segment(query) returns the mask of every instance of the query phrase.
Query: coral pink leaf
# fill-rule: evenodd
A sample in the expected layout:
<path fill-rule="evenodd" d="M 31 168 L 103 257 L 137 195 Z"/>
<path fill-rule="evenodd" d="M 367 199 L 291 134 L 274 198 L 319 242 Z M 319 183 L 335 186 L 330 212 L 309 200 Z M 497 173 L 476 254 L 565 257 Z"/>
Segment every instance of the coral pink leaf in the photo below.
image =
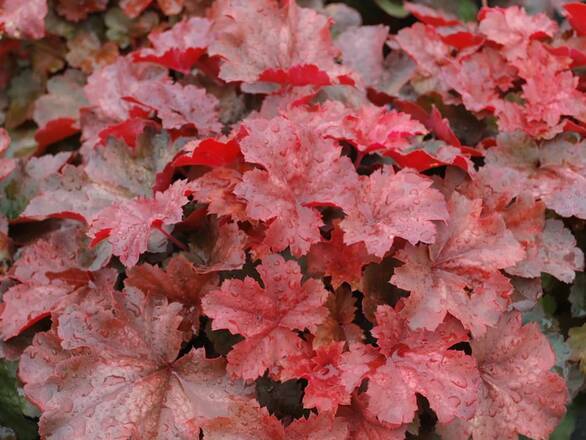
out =
<path fill-rule="evenodd" d="M 233 169 L 221 167 L 216 167 L 196 180 L 191 182 L 189 188 L 193 197 L 200 202 L 209 204 L 207 209 L 209 213 L 221 216 L 228 216 L 238 220 L 245 220 L 249 217 L 245 214 L 246 208 L 244 201 L 238 198 L 233 192 L 237 184 L 241 182 L 242 177 L 240 173 Z"/>
<path fill-rule="evenodd" d="M 301 418 L 293 421 L 286 429 L 286 435 L 288 440 L 350 440 L 350 434 L 348 424 L 342 418 L 334 417 L 330 414 L 325 412 L 321 412 L 318 414 L 313 414 L 308 418 Z"/>
<path fill-rule="evenodd" d="M 200 300 L 202 295 L 216 285 L 216 277 L 205 274 L 198 273 L 195 266 L 181 254 L 173 256 L 168 262 L 164 269 L 147 263 L 135 266 L 128 271 L 128 277 L 125 281 L 125 285 L 135 287 L 139 289 L 148 295 L 162 295 L 166 297 L 171 301 L 175 301 L 196 307 L 199 313 L 201 309 Z"/>
<path fill-rule="evenodd" d="M 308 124 L 297 123 L 281 116 L 270 120 L 254 119 L 246 123 L 248 135 L 240 141 L 240 147 L 247 162 L 262 165 L 264 170 L 256 169 L 246 172 L 234 192 L 239 197 L 247 201 L 246 213 L 252 219 L 270 222 L 265 241 L 274 251 L 280 251 L 290 246 L 294 255 L 301 255 L 307 253 L 311 245 L 322 240 L 319 231 L 322 221 L 316 206 L 335 206 L 345 209 L 353 202 L 351 194 L 358 182 L 358 177 L 352 164 L 348 158 L 340 156 L 340 149 L 333 140 L 323 138 Z"/>
<path fill-rule="evenodd" d="M 157 81 L 151 83 L 149 87 L 137 90 L 128 98 L 128 102 L 137 102 L 155 111 L 162 123 L 163 128 L 180 130 L 188 127 L 195 128 L 200 136 L 207 136 L 217 133 L 221 130 L 221 125 L 218 120 L 217 113 L 218 100 L 213 96 L 209 94 L 202 88 L 191 85 L 183 85 L 166 81 Z"/>
<path fill-rule="evenodd" d="M 550 371 L 555 362 L 555 355 L 547 339 L 540 331 L 538 325 L 534 323 L 522 325 L 520 313 L 514 312 L 503 316 L 496 328 L 489 330 L 484 337 L 472 341 L 472 352 L 478 361 L 482 379 L 481 391 L 479 395 L 479 404 L 476 413 L 465 429 L 475 438 L 517 438 L 518 434 L 537 439 L 547 439 L 566 411 L 568 393 L 564 380 L 556 374 Z"/>
<path fill-rule="evenodd" d="M 436 242 L 428 248 L 408 246 L 395 256 L 406 265 L 396 269 L 391 281 L 394 285 L 411 292 L 401 313 L 407 316 L 411 327 L 433 330 L 441 323 L 448 312 L 459 319 L 474 335 L 481 335 L 489 326 L 494 326 L 507 306 L 507 298 L 512 292 L 512 285 L 498 270 L 514 265 L 524 258 L 524 250 L 507 228 L 501 216 L 497 213 L 482 215 L 482 204 L 480 200 L 470 200 L 454 192 L 449 203 L 450 217 L 448 223 L 439 227 Z"/>
<path fill-rule="evenodd" d="M 457 417 L 468 419 L 474 414 L 480 380 L 478 369 L 473 358 L 461 352 L 449 350 L 450 345 L 466 339 L 466 334 L 460 324 L 451 318 L 442 323 L 434 333 L 425 330 L 411 331 L 407 328 L 406 323 L 390 306 L 378 306 L 376 317 L 378 325 L 373 329 L 373 333 L 378 339 L 384 353 L 388 356 L 385 364 L 369 375 L 368 396 L 368 408 L 382 421 L 397 425 L 410 422 L 413 418 L 417 408 L 415 392 L 426 396 L 441 423 L 446 423 Z M 388 401 L 401 402 L 401 405 L 388 405 Z"/>
<path fill-rule="evenodd" d="M 497 139 L 497 146 L 487 151 L 486 164 L 480 171 L 483 180 L 495 191 L 512 196 L 516 196 L 527 191 L 534 197 L 543 201 L 547 208 L 554 210 L 563 217 L 575 216 L 586 220 L 586 200 L 581 195 L 581 189 L 586 183 L 586 146 L 585 142 L 573 143 L 560 138 L 547 143 L 538 144 L 526 135 L 518 133 L 500 135 Z"/>
<path fill-rule="evenodd" d="M 313 244 L 307 257 L 307 269 L 310 274 L 320 274 L 332 277 L 332 284 L 334 288 L 338 288 L 342 283 L 347 282 L 354 287 L 359 287 L 362 276 L 362 271 L 363 267 L 370 263 L 378 260 L 377 258 L 369 255 L 363 242 L 359 242 L 349 246 L 344 244 L 343 238 L 344 234 L 337 224 L 331 234 L 331 240 L 324 242 Z"/>
<path fill-rule="evenodd" d="M 254 405 L 250 396 L 250 389 L 228 379 L 225 374 L 225 362 L 221 359 L 206 359 L 204 350 L 194 350 L 177 359 L 184 335 L 179 328 L 182 321 L 180 304 L 153 297 L 146 297 L 137 290 L 128 290 L 117 294 L 113 300 L 93 300 L 68 308 L 59 318 L 58 333 L 39 333 L 21 359 L 19 374 L 25 385 L 25 393 L 42 408 L 40 430 L 41 436 L 62 439 L 70 437 L 103 439 L 136 437 L 156 439 L 175 438 L 191 438 L 198 435 L 202 422 L 228 416 L 233 405 Z M 57 337 L 61 339 L 61 348 L 55 349 Z"/>
<path fill-rule="evenodd" d="M 92 261 L 97 255 L 88 249 L 83 226 L 76 224 L 70 224 L 49 234 L 44 238 L 22 248 L 20 255 L 11 270 L 11 278 L 21 283 L 9 288 L 3 295 L 3 311 L 0 315 L 0 336 L 5 339 L 15 336 L 41 319 L 62 308 L 65 303 L 84 293 L 80 288 L 89 285 L 99 285 L 101 289 L 107 290 L 112 280 L 108 271 L 96 276 L 90 275 L 85 264 Z"/>
<path fill-rule="evenodd" d="M 214 21 L 212 31 L 216 37 L 208 49 L 210 55 L 216 55 L 222 58 L 219 76 L 226 81 L 239 81 L 244 83 L 242 87 L 245 91 L 265 93 L 272 91 L 271 87 L 266 87 L 267 82 L 279 84 L 298 85 L 314 84 L 320 86 L 336 83 L 353 85 L 353 80 L 349 75 L 349 71 L 335 62 L 338 51 L 332 43 L 329 28 L 331 23 L 328 18 L 310 9 L 302 8 L 292 1 L 278 2 L 270 0 L 221 0 L 214 3 L 209 14 Z M 257 26 L 259 22 L 263 23 L 262 29 Z"/>
<path fill-rule="evenodd" d="M 231 405 L 229 414 L 223 417 L 218 417 L 205 423 L 202 427 L 204 438 L 209 440 L 287 440 L 291 437 L 286 436 L 282 423 L 274 416 L 269 414 L 268 409 L 247 403 L 235 405 Z"/>
<path fill-rule="evenodd" d="M 254 280 L 248 277 L 243 280 L 231 279 L 224 281 L 220 290 L 214 291 L 205 296 L 202 301 L 205 314 L 213 318 L 212 327 L 216 329 L 228 329 L 231 333 L 245 336 L 245 340 L 237 344 L 228 355 L 229 369 L 234 375 L 248 379 L 255 379 L 263 374 L 267 368 L 273 367 L 286 356 L 295 354 L 300 349 L 302 340 L 296 336 L 293 330 L 302 330 L 306 328 L 312 331 L 325 319 L 328 310 L 323 306 L 328 296 L 320 282 L 311 279 L 302 284 L 300 267 L 294 261 L 286 261 L 279 255 L 271 255 L 263 259 L 263 263 L 257 268 L 265 287 L 263 288 Z"/>
<path fill-rule="evenodd" d="M 120 7 L 129 18 L 136 18 L 150 5 L 153 0 L 121 0 Z"/>
<path fill-rule="evenodd" d="M 363 26 L 357 27 L 353 26 L 346 29 L 336 38 L 335 42 L 336 46 L 340 48 L 344 64 L 360 75 L 360 78 L 366 86 L 372 87 L 383 86 L 387 78 L 391 76 L 390 71 L 385 69 L 383 54 L 383 48 L 388 37 L 389 33 L 388 27 L 381 25 L 374 25 L 372 26 Z"/>
<path fill-rule="evenodd" d="M 564 282 L 571 284 L 575 277 L 575 272 L 583 270 L 584 266 L 584 255 L 581 249 L 576 246 L 576 240 L 570 231 L 566 229 L 561 221 L 553 219 L 548 219 L 545 224 L 545 228 L 543 232 L 534 242 L 529 244 L 527 251 L 527 257 L 513 267 L 506 269 L 508 273 L 519 276 L 529 278 L 539 277 L 543 273 L 549 273 Z"/>
<path fill-rule="evenodd" d="M 408 425 L 395 425 L 383 422 L 373 413 L 369 410 L 368 405 L 369 398 L 364 394 L 355 394 L 352 399 L 352 405 L 349 407 L 342 407 L 339 412 L 340 418 L 347 422 L 351 433 L 351 439 L 356 440 L 404 440 Z"/>
<path fill-rule="evenodd" d="M 529 15 L 526 10 L 518 6 L 513 6 L 508 8 L 483 8 L 480 12 L 478 18 L 480 22 L 478 28 L 479 32 L 485 35 L 487 39 L 503 46 L 503 52 L 508 59 L 513 60 L 518 60 L 524 58 L 528 46 L 533 38 L 552 37 L 558 29 L 557 24 L 543 13 L 533 15 Z"/>
<path fill-rule="evenodd" d="M 347 216 L 340 225 L 344 233 L 344 242 L 349 245 L 363 241 L 369 253 L 382 258 L 391 247 L 395 237 L 401 237 L 412 243 L 422 242 L 429 243 L 434 241 L 436 229 L 433 220 L 447 220 L 448 214 L 444 198 L 440 192 L 431 188 L 432 181 L 411 170 L 405 169 L 395 174 L 389 165 L 367 177 L 361 177 L 361 184 L 355 192 L 356 199 Z"/>
<path fill-rule="evenodd" d="M 312 357 L 302 354 L 290 356 L 284 361 L 280 380 L 288 380 L 294 378 L 302 378 L 307 380 L 308 384 L 304 391 L 303 403 L 305 408 L 316 408 L 321 412 L 330 412 L 335 413 L 339 405 L 350 405 L 350 397 L 356 386 L 358 386 L 368 369 L 367 365 L 370 360 L 368 353 L 360 353 L 356 352 L 354 356 L 342 353 L 344 348 L 344 342 L 335 342 L 328 345 L 323 345 L 316 349 Z"/>
<path fill-rule="evenodd" d="M 45 25 L 44 21 L 48 11 L 47 0 L 32 0 L 24 2 L 20 0 L 2 0 L 0 3 L 0 31 L 6 34 L 10 37 L 18 39 L 25 38 L 39 39 L 45 35 Z"/>
<path fill-rule="evenodd" d="M 16 336 L 39 321 L 50 316 L 52 310 L 56 309 L 63 299 L 74 290 L 70 286 L 64 285 L 59 285 L 31 286 L 27 284 L 19 284 L 8 289 L 3 296 L 3 308 L 0 317 L 0 337 L 5 340 Z"/>
<path fill-rule="evenodd" d="M 337 136 L 355 145 L 360 152 L 370 152 L 380 150 L 387 151 L 402 150 L 409 146 L 413 138 L 418 135 L 426 134 L 427 130 L 422 124 L 412 118 L 407 114 L 379 107 L 363 105 L 360 109 L 345 116 L 340 127 L 347 133 L 341 133 Z"/>
<path fill-rule="evenodd" d="M 88 235 L 94 240 L 107 239 L 112 246 L 113 254 L 119 256 L 122 262 L 129 268 L 137 264 L 140 254 L 146 251 L 149 245 L 149 240 L 154 230 L 163 227 L 171 226 L 181 221 L 183 213 L 182 208 L 188 201 L 185 181 L 177 181 L 164 192 L 156 193 L 152 199 L 138 198 L 123 202 L 119 202 L 105 208 L 94 216 Z"/>

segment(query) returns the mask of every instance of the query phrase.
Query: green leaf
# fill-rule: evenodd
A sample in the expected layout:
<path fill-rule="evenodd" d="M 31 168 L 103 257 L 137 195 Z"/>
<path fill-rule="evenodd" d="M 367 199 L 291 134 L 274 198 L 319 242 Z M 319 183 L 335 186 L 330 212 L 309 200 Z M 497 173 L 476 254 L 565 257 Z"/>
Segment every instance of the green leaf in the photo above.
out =
<path fill-rule="evenodd" d="M 459 18 L 463 21 L 469 22 L 470 21 L 474 21 L 478 12 L 478 9 L 474 1 L 470 0 L 459 0 L 457 10 L 457 14 Z"/>
<path fill-rule="evenodd" d="M 402 3 L 397 3 L 390 0 L 374 0 L 378 7 L 385 11 L 389 15 L 396 18 L 404 18 L 408 16 L 409 12 L 405 10 Z"/>
<path fill-rule="evenodd" d="M 558 426 L 550 436 L 550 440 L 568 440 L 572 438 L 572 434 L 574 431 L 576 423 L 576 408 L 572 405 Z"/>
<path fill-rule="evenodd" d="M 571 313 L 573 317 L 582 317 L 586 316 L 586 273 L 582 272 L 576 274 L 576 278 L 571 288 L 569 298 L 568 298 L 571 304 Z"/>
<path fill-rule="evenodd" d="M 572 351 L 573 358 L 580 361 L 580 365 L 582 372 L 586 374 L 586 323 L 580 327 L 569 328 L 569 337 L 567 342 Z"/>
<path fill-rule="evenodd" d="M 557 303 L 553 295 L 546 294 L 541 298 L 541 302 L 544 310 L 547 315 L 552 316 L 554 315 L 557 308 Z"/>
<path fill-rule="evenodd" d="M 31 410 L 30 405 L 19 391 L 18 382 L 16 378 L 16 363 L 3 361 L 0 361 L 0 426 L 8 428 L 15 432 L 18 439 L 23 440 L 35 439 L 38 437 L 36 423 L 32 420 L 26 417 L 25 414 L 30 414 Z"/>

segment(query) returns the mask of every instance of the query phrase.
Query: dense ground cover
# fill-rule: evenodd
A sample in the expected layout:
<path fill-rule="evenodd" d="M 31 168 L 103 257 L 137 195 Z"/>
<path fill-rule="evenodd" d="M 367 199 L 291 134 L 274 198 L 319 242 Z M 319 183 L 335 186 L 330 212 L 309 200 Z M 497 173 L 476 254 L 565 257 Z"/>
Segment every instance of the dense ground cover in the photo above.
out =
<path fill-rule="evenodd" d="M 340 2 L 269 0 L 30 0 L 0 0 L 0 119 L 0 409 L 0 438 L 101 439 L 372 439 L 443 438 L 449 439 L 584 438 L 586 351 L 586 278 L 583 273 L 586 231 L 586 5 L 561 1 L 491 4 L 486 8 L 472 1 Z"/>

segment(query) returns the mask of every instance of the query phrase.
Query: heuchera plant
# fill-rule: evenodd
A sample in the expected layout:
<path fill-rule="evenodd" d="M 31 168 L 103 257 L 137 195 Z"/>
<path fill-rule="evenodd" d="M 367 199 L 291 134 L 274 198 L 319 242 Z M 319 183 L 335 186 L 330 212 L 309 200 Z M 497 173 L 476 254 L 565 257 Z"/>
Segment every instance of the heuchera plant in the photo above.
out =
<path fill-rule="evenodd" d="M 183 0 L 53 0 L 0 0 L 2 115 L 6 128 L 0 132 L 0 254 L 5 262 L 0 287 L 0 357 L 17 362 L 25 397 L 40 410 L 39 436 L 49 439 L 358 439 L 403 439 L 431 427 L 445 439 L 547 439 L 560 421 L 579 385 L 568 382 L 573 365 L 562 336 L 532 317 L 542 306 L 542 273 L 569 285 L 584 267 L 584 255 L 573 235 L 586 221 L 586 82 L 586 5 L 567 4 L 558 23 L 544 14 L 530 15 L 520 7 L 481 9 L 474 23 L 412 2 L 404 6 L 418 21 L 392 35 L 386 25 L 363 26 L 358 13 L 342 3 L 301 7 L 291 0 L 216 0 L 209 3 Z M 586 359 L 586 327 L 570 330 L 574 361 Z M 583 292 L 583 279 L 572 295 L 577 308 Z"/>

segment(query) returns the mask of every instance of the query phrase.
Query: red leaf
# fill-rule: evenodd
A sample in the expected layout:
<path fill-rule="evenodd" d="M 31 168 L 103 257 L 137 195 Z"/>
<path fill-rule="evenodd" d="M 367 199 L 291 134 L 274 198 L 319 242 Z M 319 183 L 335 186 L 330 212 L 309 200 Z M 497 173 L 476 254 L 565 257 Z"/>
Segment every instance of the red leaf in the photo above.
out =
<path fill-rule="evenodd" d="M 484 42 L 485 38 L 479 35 L 475 34 L 471 32 L 463 31 L 459 31 L 446 35 L 442 35 L 441 38 L 443 42 L 459 50 L 477 46 L 481 46 Z"/>
<path fill-rule="evenodd" d="M 565 132 L 575 132 L 580 134 L 581 136 L 586 137 L 586 126 L 582 124 L 579 124 L 575 122 L 570 120 L 566 120 L 565 122 L 564 129 Z"/>
<path fill-rule="evenodd" d="M 102 144 L 106 143 L 110 137 L 121 140 L 130 147 L 135 148 L 137 144 L 138 138 L 144 131 L 148 127 L 158 128 L 158 124 L 152 121 L 142 118 L 131 118 L 120 123 L 107 127 L 98 134 Z"/>
<path fill-rule="evenodd" d="M 575 29 L 578 34 L 582 36 L 586 35 L 586 5 L 582 3 L 568 3 L 563 5 L 564 8 L 567 14 L 567 18 L 572 27 Z"/>
<path fill-rule="evenodd" d="M 302 65 L 295 66 L 287 70 L 281 69 L 268 69 L 260 73 L 258 79 L 261 81 L 271 82 L 284 85 L 302 86 L 309 85 L 323 86 L 330 85 L 331 81 L 327 73 L 321 70 L 315 65 L 302 64 Z"/>
<path fill-rule="evenodd" d="M 39 145 L 37 154 L 41 153 L 50 144 L 63 140 L 79 131 L 79 113 L 81 108 L 88 105 L 83 88 L 85 77 L 81 72 L 70 69 L 63 74 L 52 77 L 47 84 L 48 93 L 36 99 L 33 118 L 39 127 L 35 137 Z"/>
<path fill-rule="evenodd" d="M 47 146 L 65 139 L 79 132 L 76 119 L 71 118 L 60 118 L 49 121 L 45 126 L 40 128 L 35 134 L 35 139 L 38 144 L 37 150 L 39 153 L 44 151 Z"/>
<path fill-rule="evenodd" d="M 439 139 L 443 140 L 450 145 L 457 147 L 461 147 L 462 145 L 457 137 L 452 130 L 447 119 L 443 119 L 441 114 L 438 109 L 434 106 L 432 106 L 432 110 L 430 114 L 426 125 L 427 125 L 430 130 L 434 132 Z"/>
<path fill-rule="evenodd" d="M 560 46 L 556 47 L 550 46 L 545 47 L 553 54 L 560 57 L 570 57 L 573 61 L 572 68 L 580 67 L 586 65 L 586 53 L 583 51 L 572 47 L 566 46 Z"/>
<path fill-rule="evenodd" d="M 174 167 L 201 165 L 212 167 L 227 166 L 239 160 L 242 156 L 238 142 L 233 139 L 226 142 L 222 142 L 212 138 L 196 141 L 192 141 L 183 148 L 188 151 L 192 150 L 191 157 L 189 153 L 180 155 L 172 162 Z"/>
<path fill-rule="evenodd" d="M 416 150 L 405 154 L 403 154 L 397 151 L 388 151 L 385 155 L 392 158 L 401 168 L 412 168 L 420 172 L 428 170 L 436 167 L 443 166 L 448 164 L 434 157 L 424 150 Z M 464 171 L 468 171 L 468 166 L 464 161 Z"/>
<path fill-rule="evenodd" d="M 404 8 L 411 13 L 420 21 L 428 25 L 435 26 L 454 26 L 460 24 L 460 22 L 456 17 L 429 7 L 424 5 L 407 2 L 404 2 Z"/>
<path fill-rule="evenodd" d="M 194 65 L 205 52 L 211 40 L 209 33 L 211 24 L 207 19 L 196 17 L 192 17 L 176 24 L 170 30 L 160 33 L 150 33 L 149 39 L 154 48 L 150 49 L 142 49 L 132 54 L 133 61 L 138 62 L 149 62 L 158 64 L 183 73 L 188 74 Z"/>
<path fill-rule="evenodd" d="M 94 247 L 109 237 L 112 231 L 112 228 L 106 228 L 96 233 L 94 237 L 90 243 L 90 247 Z"/>

